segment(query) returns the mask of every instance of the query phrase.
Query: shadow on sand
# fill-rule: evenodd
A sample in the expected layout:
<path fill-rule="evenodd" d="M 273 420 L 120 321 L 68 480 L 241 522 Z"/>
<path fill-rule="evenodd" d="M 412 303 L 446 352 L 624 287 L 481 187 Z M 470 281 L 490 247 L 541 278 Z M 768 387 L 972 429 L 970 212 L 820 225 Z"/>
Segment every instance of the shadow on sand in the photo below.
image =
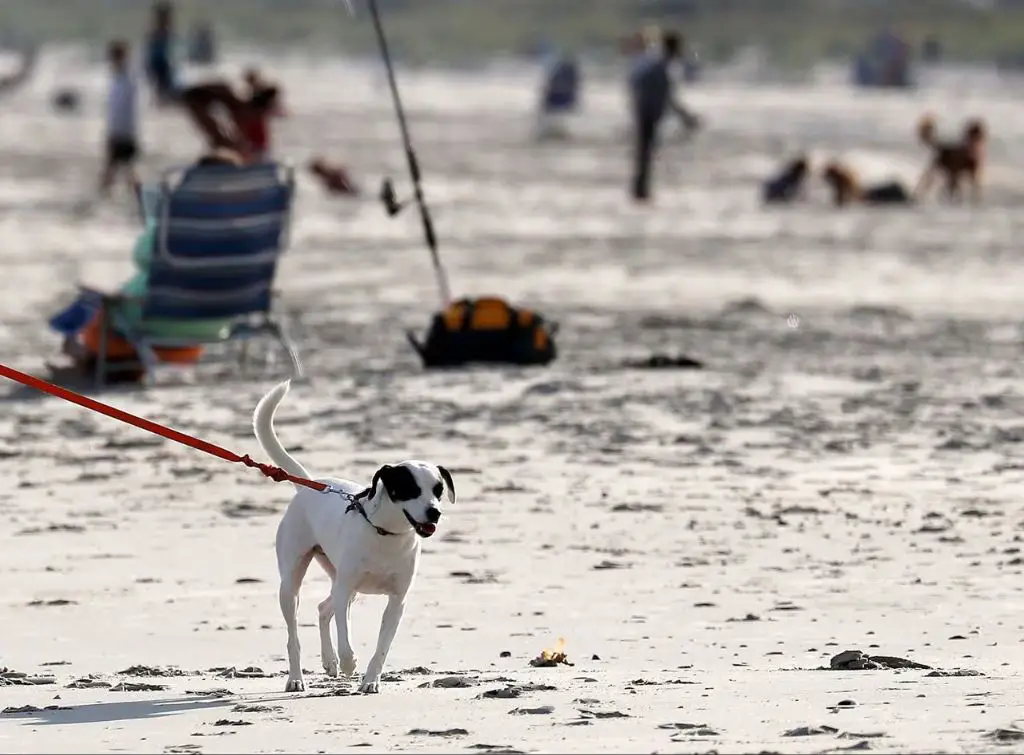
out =
<path fill-rule="evenodd" d="M 105 386 L 98 391 L 92 378 L 70 368 L 62 368 L 57 370 L 44 370 L 30 373 L 40 378 L 63 388 L 108 402 L 111 395 L 139 393 L 146 389 L 140 384 L 118 384 Z M 6 385 L 8 390 L 0 394 L 0 402 L 23 402 L 47 399 L 58 401 L 59 399 L 39 390 L 13 381 L 0 379 L 0 385 Z"/>
<path fill-rule="evenodd" d="M 103 702 L 72 706 L 65 709 L 45 709 L 17 714 L 7 714 L 2 720 L 13 722 L 18 721 L 25 725 L 70 725 L 147 719 L 194 711 L 210 710 L 236 705 L 242 702 L 255 702 L 264 703 L 282 700 L 295 699 L 295 696 L 256 696 L 249 698 L 238 695 L 219 697 L 205 697 L 201 695 L 173 698 Z"/>

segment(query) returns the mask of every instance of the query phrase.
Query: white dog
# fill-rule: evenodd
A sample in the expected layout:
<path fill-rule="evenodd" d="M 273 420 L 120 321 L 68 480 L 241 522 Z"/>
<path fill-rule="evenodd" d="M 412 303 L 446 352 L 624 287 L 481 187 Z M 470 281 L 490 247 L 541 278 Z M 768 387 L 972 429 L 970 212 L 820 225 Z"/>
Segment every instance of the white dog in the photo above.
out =
<path fill-rule="evenodd" d="M 299 486 L 277 530 L 276 551 L 280 576 L 280 606 L 287 626 L 289 669 L 286 691 L 304 691 L 297 623 L 299 589 L 311 560 L 315 558 L 332 579 L 331 593 L 319 606 L 319 626 L 323 668 L 329 676 L 352 675 L 358 667 L 349 633 L 350 607 L 357 593 L 388 595 L 377 644 L 359 688 L 362 693 L 378 693 L 383 666 L 403 616 L 406 598 L 416 575 L 420 552 L 419 538 L 431 537 L 441 516 L 440 499 L 444 493 L 453 505 L 457 497 L 451 476 L 445 468 L 417 461 L 406 461 L 396 466 L 385 465 L 375 472 L 369 488 L 340 478 L 321 478 L 329 487 L 325 493 Z M 256 438 L 272 462 L 292 475 L 310 479 L 310 474 L 283 448 L 273 428 L 274 413 L 290 387 L 286 380 L 265 395 L 255 409 L 253 421 Z M 336 613 L 338 654 L 331 641 L 330 624 Z"/>

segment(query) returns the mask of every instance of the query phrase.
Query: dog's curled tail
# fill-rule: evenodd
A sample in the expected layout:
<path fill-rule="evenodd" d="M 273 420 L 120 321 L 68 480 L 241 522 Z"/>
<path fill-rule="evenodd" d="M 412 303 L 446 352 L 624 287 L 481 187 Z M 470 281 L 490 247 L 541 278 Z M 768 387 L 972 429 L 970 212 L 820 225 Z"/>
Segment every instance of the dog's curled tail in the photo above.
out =
<path fill-rule="evenodd" d="M 295 459 L 290 455 L 280 442 L 274 429 L 273 422 L 277 408 L 288 392 L 290 387 L 290 380 L 286 380 L 273 388 L 261 399 L 254 410 L 253 425 L 255 435 L 261 447 L 275 465 L 283 469 L 291 475 L 311 479 L 309 472 Z"/>

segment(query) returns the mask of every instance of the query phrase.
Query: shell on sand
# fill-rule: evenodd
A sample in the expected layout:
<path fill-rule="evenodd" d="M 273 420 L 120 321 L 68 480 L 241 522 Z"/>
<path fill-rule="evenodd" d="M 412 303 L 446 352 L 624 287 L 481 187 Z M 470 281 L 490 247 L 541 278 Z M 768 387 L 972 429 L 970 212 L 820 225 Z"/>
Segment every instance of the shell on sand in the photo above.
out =
<path fill-rule="evenodd" d="M 277 606 L 272 534 L 291 489 L 79 409 L 15 391 L 3 400 L 2 664 L 34 678 L 55 675 L 54 685 L 7 685 L 0 735 L 19 751 L 130 750 L 334 751 L 367 742 L 382 750 L 488 745 L 526 751 L 783 750 L 786 731 L 814 730 L 816 750 L 855 744 L 881 732 L 886 751 L 974 750 L 990 729 L 1013 733 L 1024 647 L 1020 642 L 1021 376 L 1019 158 L 1024 149 L 1024 104 L 980 80 L 965 111 L 962 81 L 952 74 L 916 96 L 848 91 L 840 76 L 802 87 L 713 81 L 686 95 L 710 127 L 689 143 L 666 134 L 650 209 L 626 202 L 629 151 L 620 78 L 588 80 L 585 111 L 568 142 L 531 142 L 537 70 L 502 68 L 483 75 L 399 72 L 444 254 L 457 292 L 503 294 L 561 321 L 561 359 L 548 369 L 422 373 L 402 331 L 424 326 L 437 300 L 414 213 L 389 221 L 373 201 L 338 202 L 302 175 L 293 243 L 277 281 L 313 380 L 295 387 L 279 416 L 281 438 L 311 470 L 368 480 L 378 464 L 409 457 L 434 459 L 453 470 L 461 498 L 429 542 L 379 699 L 343 699 L 347 686 L 310 674 L 311 699 L 282 695 L 285 635 Z M 70 210 L 95 184 L 102 133 L 103 72 L 50 54 L 29 86 L 6 99 L 0 126 L 0 254 L 8 281 L 0 305 L 0 351 L 16 368 L 35 370 L 57 345 L 44 320 L 75 279 L 112 286 L 130 274 L 128 255 L 137 228 L 125 201 L 78 216 Z M 940 113 L 940 125 L 983 114 L 994 132 L 985 206 L 951 209 L 934 202 L 910 211 L 833 211 L 820 193 L 806 206 L 767 211 L 758 206 L 757 183 L 792 151 L 845 156 L 869 179 L 894 173 L 911 183 L 924 158 L 912 128 L 923 110 Z M 404 160 L 379 66 L 284 57 L 264 67 L 285 86 L 291 117 L 277 126 L 275 146 L 301 166 L 314 151 L 342 159 L 370 187 L 386 172 L 404 183 Z M 259 453 L 248 426 L 252 407 L 278 373 L 232 379 L 216 364 L 148 391 L 111 393 L 117 405 L 242 452 Z M 146 110 L 143 138 L 146 174 L 196 156 L 200 144 L 173 113 Z M 927 671 L 818 671 L 847 649 L 910 659 L 947 672 L 968 666 L 982 676 L 926 677 Z M 315 604 L 327 590 L 324 576 L 311 573 L 301 610 L 304 667 L 319 670 Z M 689 352 L 710 367 L 701 372 L 623 370 L 621 362 L 668 350 Z M 353 640 L 362 664 L 369 660 L 379 627 L 380 601 L 364 600 L 353 611 Z M 55 81 L 80 85 L 86 105 L 78 116 L 54 116 L 47 96 Z M 530 668 L 539 648 L 559 636 L 569 637 L 576 667 Z M 153 682 L 117 674 L 132 666 L 184 670 Z M 219 677 L 231 667 L 263 669 L 275 678 Z M 235 73 L 255 59 L 247 53 L 227 60 Z M 430 685 L 434 674 L 460 683 Z"/>

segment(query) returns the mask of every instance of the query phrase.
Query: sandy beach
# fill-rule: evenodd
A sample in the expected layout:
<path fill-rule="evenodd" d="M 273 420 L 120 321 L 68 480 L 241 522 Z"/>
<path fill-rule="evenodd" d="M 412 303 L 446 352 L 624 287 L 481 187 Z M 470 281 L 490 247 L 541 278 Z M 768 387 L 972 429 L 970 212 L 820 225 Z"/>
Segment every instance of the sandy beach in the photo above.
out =
<path fill-rule="evenodd" d="M 313 568 L 299 608 L 308 691 L 285 694 L 285 632 L 278 608 L 273 536 L 291 488 L 19 386 L 0 386 L 0 462 L 6 484 L 0 496 L 0 750 L 7 752 L 779 752 L 1024 752 L 1024 513 L 1024 369 L 1021 358 L 1024 111 L 1018 86 L 954 71 L 911 94 L 851 92 L 839 76 L 799 87 L 712 80 L 687 94 L 710 126 L 691 143 L 669 133 L 650 209 L 626 202 L 628 161 L 620 80 L 591 80 L 573 141 L 538 145 L 530 138 L 537 72 L 505 65 L 480 75 L 425 70 L 399 73 L 454 289 L 459 293 L 500 293 L 560 321 L 560 359 L 548 369 L 423 372 L 402 331 L 425 326 L 438 301 L 414 214 L 389 221 L 372 197 L 384 173 L 405 187 L 404 159 L 380 70 L 360 64 L 283 57 L 267 67 L 283 81 L 292 115 L 275 138 L 281 155 L 302 164 L 315 150 L 348 161 L 372 198 L 348 202 L 326 197 L 302 175 L 293 242 L 278 279 L 310 377 L 294 387 L 277 419 L 280 437 L 312 471 L 368 480 L 378 465 L 414 456 L 451 468 L 460 496 L 431 541 L 377 697 L 320 672 L 315 609 L 328 580 Z M 39 375 L 59 344 L 44 323 L 77 279 L 113 287 L 126 277 L 137 225 L 126 198 L 81 216 L 72 209 L 95 185 L 102 131 L 103 70 L 76 50 L 47 53 L 33 82 L 4 100 L 0 131 L 0 255 L 8 281 L 0 306 L 0 349 L 4 363 Z M 819 184 L 809 205 L 770 212 L 758 206 L 757 183 L 793 150 L 846 157 L 867 178 L 915 180 L 925 156 L 913 137 L 914 121 L 927 110 L 950 132 L 971 114 L 988 118 L 993 135 L 984 206 L 834 211 Z M 241 376 L 219 362 L 161 375 L 152 388 L 107 390 L 103 400 L 242 453 L 260 454 L 249 425 L 255 401 L 284 374 L 280 363 Z M 145 174 L 194 158 L 200 142 L 174 115 L 146 109 Z M 354 643 L 363 668 L 376 638 L 383 601 L 364 597 L 353 610 Z M 624 361 L 681 351 L 707 363 L 702 371 L 626 369 Z M 80 87 L 86 103 L 80 115 L 54 115 L 48 97 L 60 82 Z M 529 662 L 561 639 L 572 666 L 534 667 Z M 234 74 L 257 57 L 238 52 L 221 71 Z"/>

